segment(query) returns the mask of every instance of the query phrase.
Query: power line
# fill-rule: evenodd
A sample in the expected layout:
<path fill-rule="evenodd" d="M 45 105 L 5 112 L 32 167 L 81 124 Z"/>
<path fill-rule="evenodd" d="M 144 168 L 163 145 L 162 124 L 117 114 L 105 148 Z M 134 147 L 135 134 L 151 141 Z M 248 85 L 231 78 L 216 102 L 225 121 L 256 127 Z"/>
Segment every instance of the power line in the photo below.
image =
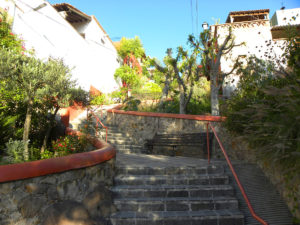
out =
<path fill-rule="evenodd" d="M 196 35 L 198 35 L 198 0 L 196 0 Z"/>
<path fill-rule="evenodd" d="M 193 14 L 193 5 L 192 1 L 194 0 L 190 0 L 191 12 L 192 28 L 192 33 L 194 33 L 193 27 L 194 23 L 194 22 L 193 19 L 194 21 Z"/>

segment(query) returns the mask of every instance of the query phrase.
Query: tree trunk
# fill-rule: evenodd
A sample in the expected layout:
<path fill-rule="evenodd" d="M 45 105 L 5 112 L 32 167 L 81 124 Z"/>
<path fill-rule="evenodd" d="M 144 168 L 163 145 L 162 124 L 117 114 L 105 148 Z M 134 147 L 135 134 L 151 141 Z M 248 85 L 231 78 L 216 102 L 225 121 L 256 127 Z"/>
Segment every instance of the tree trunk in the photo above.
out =
<path fill-rule="evenodd" d="M 211 73 L 211 82 L 210 86 L 211 90 L 211 114 L 214 116 L 219 116 L 219 107 L 218 92 L 217 77 L 216 75 L 212 75 Z"/>
<path fill-rule="evenodd" d="M 29 160 L 29 151 L 28 146 L 29 136 L 31 121 L 33 106 L 33 100 L 29 100 L 28 103 L 27 109 L 25 122 L 24 125 L 23 138 L 24 146 L 24 150 L 23 157 L 24 155 L 24 160 L 27 161 Z"/>
<path fill-rule="evenodd" d="M 182 91 L 184 90 L 180 90 L 180 114 L 186 114 L 186 106 L 187 106 L 184 92 Z"/>
<path fill-rule="evenodd" d="M 162 96 L 160 100 L 158 108 L 161 110 L 163 110 L 163 104 L 167 98 L 170 87 L 170 76 L 171 75 L 167 74 L 165 84 L 163 91 Z"/>
<path fill-rule="evenodd" d="M 41 148 L 41 153 L 45 153 L 44 152 L 47 147 L 47 144 L 51 131 L 52 130 L 55 118 L 56 115 L 59 109 L 59 107 L 56 107 L 54 114 L 51 115 L 50 118 L 49 126 L 48 127 L 44 138 L 42 147 Z"/>

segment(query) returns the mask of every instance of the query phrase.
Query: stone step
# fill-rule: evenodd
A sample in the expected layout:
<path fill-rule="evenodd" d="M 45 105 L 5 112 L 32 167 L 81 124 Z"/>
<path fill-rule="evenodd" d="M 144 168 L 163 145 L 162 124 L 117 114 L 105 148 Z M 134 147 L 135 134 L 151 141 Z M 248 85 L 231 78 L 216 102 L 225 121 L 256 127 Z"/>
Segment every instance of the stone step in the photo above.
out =
<path fill-rule="evenodd" d="M 238 202 L 235 198 L 229 197 L 204 198 L 199 198 L 193 197 L 195 198 L 133 198 L 115 199 L 114 203 L 119 211 L 135 211 L 139 212 L 154 211 L 190 211 L 209 210 L 232 209 L 238 209 Z"/>
<path fill-rule="evenodd" d="M 108 136 L 108 142 L 112 144 L 119 145 L 131 145 L 132 143 L 131 141 L 126 138 L 109 138 Z"/>
<path fill-rule="evenodd" d="M 224 173 L 224 167 L 221 165 L 209 165 L 209 166 L 187 167 L 183 166 L 182 168 L 181 166 L 175 167 L 133 167 L 128 166 L 122 167 L 117 167 L 117 174 L 128 175 L 177 175 L 181 174 L 192 175 L 196 174 L 211 175 L 209 174 L 223 175 Z"/>
<path fill-rule="evenodd" d="M 151 185 L 121 185 L 112 188 L 115 198 L 125 198 L 136 197 L 134 198 L 143 197 L 159 197 L 163 198 L 174 197 L 207 197 L 214 198 L 212 197 L 230 196 L 234 196 L 234 191 L 232 187 L 228 185 L 161 185 L 163 186 Z"/>
<path fill-rule="evenodd" d="M 139 154 L 144 153 L 139 149 L 131 149 L 127 148 L 129 149 L 120 149 L 122 150 L 118 149 L 117 148 L 117 153 L 128 154 Z"/>
<path fill-rule="evenodd" d="M 194 175 L 155 175 L 157 176 L 151 175 L 120 175 L 116 177 L 115 178 L 115 185 L 216 185 L 227 184 L 229 183 L 229 179 L 227 175 L 205 175 L 201 174 L 199 175 Z"/>
<path fill-rule="evenodd" d="M 127 137 L 125 138 L 130 137 L 129 135 L 119 132 L 112 132 L 112 131 L 108 129 L 108 137 L 117 137 L 115 138 L 119 137 L 123 138 L 121 137 Z M 104 134 L 106 134 L 106 130 L 105 132 L 101 132 Z"/>
<path fill-rule="evenodd" d="M 130 211 L 118 212 L 111 216 L 111 221 L 113 225 L 244 225 L 244 217 L 239 210 L 202 210 L 200 211 L 185 211 L 149 212 L 134 212 Z"/>

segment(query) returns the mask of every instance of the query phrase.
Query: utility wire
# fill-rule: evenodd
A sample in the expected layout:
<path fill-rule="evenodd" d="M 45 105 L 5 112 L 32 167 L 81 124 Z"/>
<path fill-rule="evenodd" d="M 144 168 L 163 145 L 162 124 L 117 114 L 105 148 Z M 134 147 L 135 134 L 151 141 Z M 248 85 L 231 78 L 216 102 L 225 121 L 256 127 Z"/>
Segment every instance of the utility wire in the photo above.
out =
<path fill-rule="evenodd" d="M 192 35 L 194 33 L 194 29 L 193 28 L 194 24 L 193 11 L 193 2 L 192 1 L 194 0 L 190 0 L 191 11 L 191 15 L 192 27 Z"/>
<path fill-rule="evenodd" d="M 198 35 L 198 0 L 196 0 L 196 35 Z"/>

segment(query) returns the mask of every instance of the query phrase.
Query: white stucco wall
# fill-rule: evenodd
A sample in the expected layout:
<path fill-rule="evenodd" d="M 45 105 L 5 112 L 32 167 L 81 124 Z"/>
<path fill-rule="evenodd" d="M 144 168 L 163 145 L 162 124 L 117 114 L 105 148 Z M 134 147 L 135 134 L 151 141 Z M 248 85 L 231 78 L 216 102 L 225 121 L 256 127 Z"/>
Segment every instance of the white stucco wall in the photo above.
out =
<path fill-rule="evenodd" d="M 271 52 L 273 56 L 282 54 L 282 51 L 279 46 L 282 44 L 281 41 L 274 42 L 272 39 L 270 23 L 268 20 L 257 20 L 259 21 L 242 22 L 223 24 L 211 26 L 211 30 L 214 31 L 216 26 L 218 25 L 217 32 L 220 36 L 218 40 L 219 45 L 221 45 L 226 37 L 229 31 L 229 26 L 231 26 L 235 40 L 235 44 L 239 44 L 245 42 L 245 45 L 234 47 L 230 53 L 226 55 L 221 58 L 221 70 L 224 72 L 230 72 L 238 56 L 244 56 L 248 57 L 253 55 L 261 59 L 268 60 L 269 58 L 265 56 L 265 52 Z M 239 76 L 233 74 L 224 79 L 223 90 L 223 94 L 225 97 L 229 97 L 231 92 L 236 89 L 239 80 Z M 272 45 L 275 47 L 270 51 Z M 268 46 L 269 42 L 272 44 Z"/>
<path fill-rule="evenodd" d="M 113 77 L 115 69 L 119 67 L 117 52 L 111 42 L 106 38 L 106 45 L 101 45 L 101 37 L 105 35 L 93 18 L 90 24 L 84 25 L 86 36 L 85 40 L 74 27 L 70 24 L 45 0 L 15 0 L 16 6 L 10 1 L 0 0 L 0 8 L 7 8 L 10 15 L 14 17 L 13 28 L 13 32 L 21 36 L 24 40 L 26 49 L 34 49 L 37 57 L 44 59 L 49 57 L 62 58 L 65 62 L 72 69 L 73 78 L 77 79 L 79 86 L 88 91 L 91 85 L 105 93 L 111 92 L 118 86 Z M 36 11 L 32 9 L 44 3 L 48 5 Z"/>
<path fill-rule="evenodd" d="M 282 26 L 287 25 L 300 24 L 300 8 L 293 8 L 295 9 L 291 9 L 277 10 L 274 14 L 271 19 L 271 26 Z"/>

